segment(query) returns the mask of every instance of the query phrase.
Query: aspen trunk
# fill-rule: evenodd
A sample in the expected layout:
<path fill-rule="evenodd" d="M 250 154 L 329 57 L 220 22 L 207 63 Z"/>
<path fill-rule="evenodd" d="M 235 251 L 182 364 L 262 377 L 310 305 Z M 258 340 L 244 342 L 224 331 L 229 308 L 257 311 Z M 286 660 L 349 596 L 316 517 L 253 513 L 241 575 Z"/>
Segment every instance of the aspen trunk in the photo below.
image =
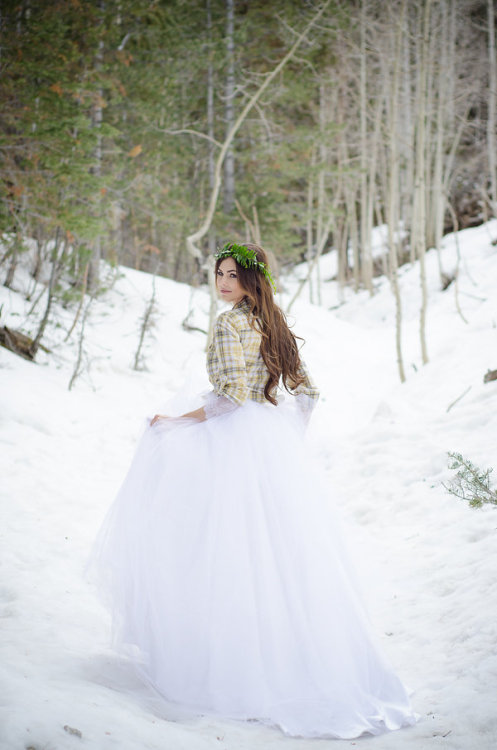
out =
<path fill-rule="evenodd" d="M 325 86 L 322 82 L 319 87 L 319 125 L 320 131 L 319 154 L 319 162 L 320 166 L 317 179 L 317 207 L 316 230 L 316 261 L 314 265 L 316 272 L 316 297 L 318 306 L 322 303 L 321 286 L 320 264 L 319 260 L 322 252 L 319 248 L 323 234 L 325 203 L 325 173 L 327 158 L 327 148 L 325 142 L 325 127 L 327 119 Z M 327 239 L 328 233 L 327 232 L 325 243 Z"/>
<path fill-rule="evenodd" d="M 423 16 L 422 34 L 419 67 L 419 86 L 416 149 L 416 178 L 414 196 L 414 203 L 415 207 L 414 216 L 415 243 L 416 255 L 419 261 L 421 294 L 420 321 L 419 329 L 422 361 L 425 365 L 428 361 L 426 338 L 427 291 L 425 262 L 426 242 L 426 137 L 426 100 L 428 57 L 429 29 L 431 0 L 425 0 Z"/>
<path fill-rule="evenodd" d="M 235 70 L 234 59 L 234 0 L 226 0 L 226 35 L 227 67 L 225 93 L 225 106 L 226 136 L 227 138 L 234 125 Z M 223 208 L 224 212 L 228 214 L 233 211 L 235 203 L 235 168 L 234 151 L 232 146 L 227 150 L 224 165 L 224 185 Z"/>
<path fill-rule="evenodd" d="M 299 296 L 303 288 L 310 278 L 315 268 L 318 264 L 330 233 L 334 218 L 334 213 L 332 210 L 328 216 L 328 220 L 323 230 L 321 235 L 318 239 L 318 244 L 315 255 L 309 265 L 306 277 L 300 281 L 297 290 L 287 306 L 287 312 L 289 313 L 293 305 Z"/>
<path fill-rule="evenodd" d="M 346 201 L 345 197 L 346 189 L 346 178 L 345 173 L 347 169 L 347 150 L 345 138 L 344 111 L 344 104 L 345 98 L 342 94 L 342 87 L 338 88 L 337 115 L 337 123 L 340 129 L 339 140 L 337 150 L 337 163 L 339 174 L 336 190 L 337 196 L 337 206 L 341 208 L 335 227 L 337 236 L 338 264 L 337 280 L 338 280 L 341 298 L 343 298 L 342 293 L 348 279 L 348 226 L 346 212 Z"/>
<path fill-rule="evenodd" d="M 208 52 L 208 68 L 207 75 L 208 79 L 207 98 L 207 119 L 209 140 L 208 163 L 208 175 L 209 189 L 212 195 L 215 184 L 215 168 L 214 149 L 215 131 L 214 108 L 214 79 L 213 62 L 212 39 L 212 21 L 211 0 L 207 0 L 207 20 L 209 51 Z M 214 322 L 217 316 L 217 294 L 215 280 L 213 277 L 214 265 L 210 262 L 207 267 L 208 279 L 208 285 L 210 297 L 209 308 L 209 321 L 207 347 L 210 343 L 210 335 L 213 329 Z M 209 258 L 212 258 L 216 249 L 216 242 L 214 230 L 210 227 L 208 233 L 208 244 Z"/>
<path fill-rule="evenodd" d="M 380 133 L 382 114 L 384 106 L 385 92 L 384 89 L 377 98 L 375 112 L 373 138 L 369 155 L 369 164 L 366 199 L 366 208 L 363 251 L 364 256 L 363 261 L 363 275 L 364 283 L 372 295 L 373 292 L 373 265 L 372 246 L 371 246 L 377 188 L 376 180 L 377 170 L 378 156 L 380 144 Z"/>
<path fill-rule="evenodd" d="M 441 248 L 446 202 L 443 183 L 443 159 L 445 126 L 446 94 L 445 81 L 447 74 L 447 47 L 448 43 L 447 36 L 448 22 L 446 1 L 442 0 L 441 4 L 442 12 L 442 28 L 441 51 L 437 80 L 437 104 L 435 158 L 432 180 L 433 204 L 434 208 L 433 215 L 433 225 L 434 244 L 436 249 L 438 262 L 440 279 L 443 279 L 443 267 L 441 257 Z"/>
<path fill-rule="evenodd" d="M 389 270 L 390 282 L 395 302 L 395 344 L 398 369 L 401 382 L 405 382 L 405 373 L 402 354 L 402 313 L 401 298 L 398 277 L 398 251 L 397 246 L 400 226 L 399 205 L 399 143 L 398 96 L 401 40 L 403 29 L 403 21 L 406 4 L 405 0 L 402 6 L 401 16 L 395 36 L 394 46 L 395 52 L 389 106 L 389 137 L 390 145 L 388 170 L 389 174 L 387 208 L 388 243 L 389 247 Z"/>
<path fill-rule="evenodd" d="M 306 235 L 306 259 L 309 267 L 312 261 L 313 247 L 313 215 L 314 193 L 314 171 L 316 163 L 316 150 L 314 147 L 311 154 L 310 173 L 308 181 L 307 200 L 307 212 Z M 309 300 L 312 304 L 314 301 L 312 278 L 309 276 Z"/>
<path fill-rule="evenodd" d="M 353 267 L 354 291 L 359 291 L 361 272 L 361 264 L 357 220 L 355 201 L 356 197 L 355 193 L 354 186 L 350 185 L 345 185 L 345 198 L 347 213 L 347 220 L 349 228 L 350 243 L 352 251 Z"/>
<path fill-rule="evenodd" d="M 403 23 L 402 40 L 402 80 L 401 107 L 402 124 L 401 128 L 402 136 L 399 145 L 399 154 L 403 165 L 400 177 L 401 181 L 400 188 L 400 212 L 405 233 L 410 236 L 412 229 L 412 200 L 414 180 L 414 170 L 413 147 L 414 135 L 412 97 L 412 83 L 410 36 L 408 14 L 406 13 Z M 415 261 L 411 243 L 411 262 Z"/>
<path fill-rule="evenodd" d="M 97 97 L 93 108 L 92 117 L 92 126 L 96 129 L 97 133 L 94 163 L 92 170 L 93 174 L 100 178 L 102 171 L 102 143 L 101 128 L 103 121 L 103 91 L 100 87 L 97 92 Z M 94 291 L 98 287 L 99 281 L 99 270 L 102 253 L 102 239 L 100 233 L 93 242 L 92 253 L 89 264 L 88 285 L 90 291 Z M 98 72 L 102 68 L 104 51 L 104 43 L 101 37 L 98 42 L 96 56 L 96 68 Z M 103 0 L 99 0 L 98 6 L 101 12 L 100 24 L 103 24 L 103 15 L 105 8 L 105 4 Z M 101 214 L 101 200 L 99 196 L 96 211 Z"/>
<path fill-rule="evenodd" d="M 374 188 L 375 176 L 376 152 L 378 141 L 377 121 L 375 117 L 373 142 L 370 149 L 368 144 L 367 131 L 367 69 L 366 64 L 368 55 L 366 46 L 367 8 L 366 0 L 362 0 L 360 18 L 360 66 L 359 89 L 360 124 L 360 187 L 359 208 L 360 212 L 359 225 L 359 237 L 361 256 L 361 281 L 371 294 L 373 293 L 373 264 L 371 243 L 372 227 L 372 211 L 371 192 Z M 375 165 L 374 170 L 371 174 L 371 164 Z M 370 168 L 368 170 L 368 159 Z"/>
<path fill-rule="evenodd" d="M 490 177 L 490 195 L 492 206 L 493 215 L 497 217 L 497 167 L 496 144 L 496 121 L 497 99 L 497 65 L 495 41 L 495 23 L 494 0 L 488 0 L 488 44 L 489 66 L 489 106 L 487 125 L 488 158 Z"/>

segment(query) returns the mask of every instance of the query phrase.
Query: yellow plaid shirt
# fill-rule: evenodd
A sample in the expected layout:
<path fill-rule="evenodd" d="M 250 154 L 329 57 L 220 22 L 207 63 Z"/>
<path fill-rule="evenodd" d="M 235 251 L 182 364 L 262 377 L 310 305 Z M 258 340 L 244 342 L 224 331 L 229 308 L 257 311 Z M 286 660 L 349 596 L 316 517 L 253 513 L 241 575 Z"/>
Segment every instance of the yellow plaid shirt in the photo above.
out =
<path fill-rule="evenodd" d="M 263 403 L 267 401 L 264 395 L 264 388 L 268 379 L 268 372 L 260 352 L 261 335 L 249 325 L 249 307 L 247 302 L 243 302 L 232 309 L 220 314 L 216 321 L 212 341 L 207 352 L 207 369 L 210 381 L 216 394 L 225 397 L 234 403 L 241 405 L 248 399 Z M 304 375 L 305 381 L 292 391 L 295 395 L 303 394 L 314 400 L 319 399 L 319 391 L 312 383 L 303 361 L 300 372 Z"/>

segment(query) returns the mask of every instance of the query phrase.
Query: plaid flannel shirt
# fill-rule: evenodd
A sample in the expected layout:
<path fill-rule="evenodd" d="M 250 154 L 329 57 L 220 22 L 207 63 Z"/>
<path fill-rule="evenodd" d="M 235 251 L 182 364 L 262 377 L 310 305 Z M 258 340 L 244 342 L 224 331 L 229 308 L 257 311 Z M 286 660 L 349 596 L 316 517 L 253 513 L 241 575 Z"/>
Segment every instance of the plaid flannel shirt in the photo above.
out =
<path fill-rule="evenodd" d="M 216 321 L 212 341 L 207 352 L 207 368 L 210 381 L 216 394 L 225 397 L 235 404 L 241 405 L 248 399 L 263 403 L 267 401 L 264 395 L 264 388 L 268 379 L 268 372 L 260 352 L 261 334 L 249 325 L 249 304 L 244 300 L 232 309 L 220 314 Z M 314 400 L 319 399 L 319 390 L 313 386 L 303 361 L 300 372 L 304 375 L 305 381 L 291 392 L 295 394 L 303 394 Z"/>

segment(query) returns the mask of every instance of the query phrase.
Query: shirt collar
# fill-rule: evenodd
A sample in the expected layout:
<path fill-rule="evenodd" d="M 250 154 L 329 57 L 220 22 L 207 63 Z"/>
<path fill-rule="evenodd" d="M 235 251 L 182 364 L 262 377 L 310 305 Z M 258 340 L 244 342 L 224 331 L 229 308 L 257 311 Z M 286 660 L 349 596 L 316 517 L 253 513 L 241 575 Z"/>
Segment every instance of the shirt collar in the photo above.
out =
<path fill-rule="evenodd" d="M 245 312 L 250 310 L 250 305 L 249 301 L 247 297 L 243 297 L 239 302 L 234 305 L 232 309 L 241 310 Z"/>

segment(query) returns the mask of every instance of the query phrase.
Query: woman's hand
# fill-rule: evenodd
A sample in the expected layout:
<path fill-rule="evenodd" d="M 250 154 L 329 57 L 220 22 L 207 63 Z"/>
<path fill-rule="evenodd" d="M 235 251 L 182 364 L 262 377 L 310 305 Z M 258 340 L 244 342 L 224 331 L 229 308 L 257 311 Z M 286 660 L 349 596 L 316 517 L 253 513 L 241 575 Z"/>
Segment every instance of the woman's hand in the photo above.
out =
<path fill-rule="evenodd" d="M 170 419 L 170 417 L 165 415 L 156 414 L 151 421 L 150 424 L 152 426 L 162 420 Z"/>
<path fill-rule="evenodd" d="M 174 420 L 176 421 L 184 419 L 188 419 L 198 421 L 205 421 L 206 417 L 205 409 L 202 407 L 191 412 L 184 414 L 179 417 L 172 417 L 164 415 L 156 414 L 151 421 L 150 424 L 152 426 L 162 420 Z"/>

